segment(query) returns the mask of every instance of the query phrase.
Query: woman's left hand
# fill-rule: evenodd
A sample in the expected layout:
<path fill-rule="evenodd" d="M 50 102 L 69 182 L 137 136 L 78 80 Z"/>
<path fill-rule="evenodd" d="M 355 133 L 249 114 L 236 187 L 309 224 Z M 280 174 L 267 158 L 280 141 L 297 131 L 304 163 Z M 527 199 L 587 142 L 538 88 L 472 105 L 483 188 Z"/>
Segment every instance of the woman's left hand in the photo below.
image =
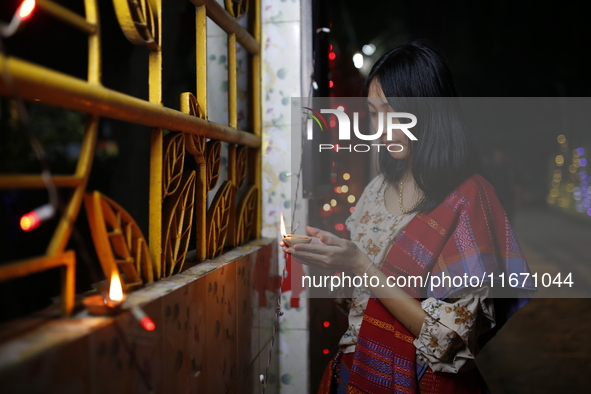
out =
<path fill-rule="evenodd" d="M 313 227 L 307 226 L 306 231 L 312 236 L 320 240 L 320 242 L 312 242 L 308 244 L 297 244 L 289 249 L 294 259 L 300 263 L 317 267 L 329 270 L 336 270 L 334 269 L 346 270 L 358 275 L 363 274 L 371 261 L 353 242 L 339 237 L 329 232 L 318 229 Z"/>

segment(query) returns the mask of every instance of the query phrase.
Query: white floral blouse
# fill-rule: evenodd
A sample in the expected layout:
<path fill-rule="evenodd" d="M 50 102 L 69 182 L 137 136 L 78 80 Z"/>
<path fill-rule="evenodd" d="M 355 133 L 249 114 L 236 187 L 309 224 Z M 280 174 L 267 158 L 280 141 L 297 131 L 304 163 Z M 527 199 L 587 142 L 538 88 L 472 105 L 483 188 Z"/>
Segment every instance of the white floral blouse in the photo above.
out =
<path fill-rule="evenodd" d="M 440 300 L 429 298 L 420 303 L 427 314 L 422 325 L 419 336 L 415 339 L 414 344 L 417 349 L 417 357 L 427 363 L 433 371 L 456 372 L 464 365 L 474 359 L 478 350 L 477 345 L 477 336 L 495 326 L 493 302 L 488 296 L 488 288 L 484 287 L 475 293 L 463 295 L 459 294 L 454 299 Z M 346 224 L 351 233 L 351 239 L 373 262 L 380 268 L 392 242 L 414 216 L 414 214 L 404 214 L 397 216 L 389 213 L 385 204 L 385 192 L 387 184 L 383 176 L 379 175 L 371 181 L 365 189 L 351 216 L 347 220 Z M 365 309 L 372 293 L 366 288 L 354 288 L 348 318 L 348 328 L 339 343 L 344 353 L 354 352 Z"/>

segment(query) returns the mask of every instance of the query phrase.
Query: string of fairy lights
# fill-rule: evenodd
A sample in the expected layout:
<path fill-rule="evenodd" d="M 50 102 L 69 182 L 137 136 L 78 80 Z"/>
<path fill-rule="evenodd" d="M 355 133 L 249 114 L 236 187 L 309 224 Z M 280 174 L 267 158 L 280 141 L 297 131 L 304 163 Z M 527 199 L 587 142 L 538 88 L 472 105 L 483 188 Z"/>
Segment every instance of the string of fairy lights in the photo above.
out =
<path fill-rule="evenodd" d="M 569 144 L 565 135 L 561 134 L 557 137 L 560 153 L 554 157 L 554 168 L 549 192 L 546 199 L 547 203 L 569 211 L 573 211 L 582 215 L 591 216 L 591 176 L 588 166 L 588 162 L 586 149 L 581 146 L 571 150 Z"/>

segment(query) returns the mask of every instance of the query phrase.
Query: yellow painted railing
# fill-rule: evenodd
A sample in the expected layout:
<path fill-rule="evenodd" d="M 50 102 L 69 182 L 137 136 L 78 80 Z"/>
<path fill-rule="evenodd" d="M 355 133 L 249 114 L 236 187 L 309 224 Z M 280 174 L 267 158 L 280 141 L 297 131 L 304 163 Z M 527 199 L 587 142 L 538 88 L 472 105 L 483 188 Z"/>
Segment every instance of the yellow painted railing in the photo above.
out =
<path fill-rule="evenodd" d="M 101 86 L 101 55 L 100 28 L 97 0 L 84 0 L 86 16 L 81 16 L 49 0 L 37 0 L 38 10 L 88 34 L 88 79 L 83 80 L 19 59 L 0 54 L 0 95 L 85 112 L 88 118 L 76 171 L 71 175 L 53 174 L 49 180 L 40 175 L 0 174 L 0 189 L 44 189 L 50 183 L 55 187 L 72 189 L 71 197 L 61 204 L 59 223 L 44 256 L 0 266 L 0 282 L 56 267 L 62 267 L 62 312 L 67 316 L 73 309 L 75 257 L 74 252 L 65 250 L 75 221 L 83 202 L 86 210 L 96 251 L 107 279 L 115 268 L 123 273 L 128 287 L 149 283 L 182 270 L 188 250 L 195 249 L 199 261 L 219 255 L 227 248 L 239 245 L 260 235 L 261 74 L 260 47 L 261 34 L 260 0 L 253 0 L 248 13 L 250 32 L 235 21 L 249 9 L 248 1 L 225 0 L 225 7 L 213 0 L 189 0 L 195 5 L 196 59 L 196 91 L 180 93 L 180 110 L 164 107 L 162 103 L 162 37 L 162 0 L 113 0 L 114 10 L 123 33 L 132 44 L 147 46 L 149 53 L 149 99 L 145 101 Z M 105 117 L 151 127 L 150 168 L 149 232 L 147 241 L 132 217 L 116 202 L 101 193 L 86 190 L 95 150 L 100 117 Z M 207 17 L 228 33 L 228 123 L 220 124 L 208 121 L 207 68 Z M 249 131 L 237 130 L 237 42 L 249 52 Z M 220 177 L 221 157 L 221 142 L 228 142 L 228 176 L 208 205 L 208 191 L 214 189 Z M 192 171 L 186 170 L 185 160 L 192 155 L 197 167 Z M 193 232 L 196 236 L 196 245 L 189 244 Z"/>

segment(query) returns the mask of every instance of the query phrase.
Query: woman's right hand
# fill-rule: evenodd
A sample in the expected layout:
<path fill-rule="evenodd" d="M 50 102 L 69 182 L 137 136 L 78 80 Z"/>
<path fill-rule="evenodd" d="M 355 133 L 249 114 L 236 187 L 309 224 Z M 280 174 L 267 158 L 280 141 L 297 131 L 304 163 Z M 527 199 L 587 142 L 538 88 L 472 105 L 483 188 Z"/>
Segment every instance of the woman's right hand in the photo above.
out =
<path fill-rule="evenodd" d="M 286 253 L 290 254 L 293 252 L 292 248 L 287 245 L 284 241 L 280 241 L 279 244 L 280 248 L 281 247 L 283 252 Z M 308 244 L 316 244 L 323 245 L 323 244 L 319 237 L 315 237 L 313 236 L 312 235 L 311 240 Z"/>

